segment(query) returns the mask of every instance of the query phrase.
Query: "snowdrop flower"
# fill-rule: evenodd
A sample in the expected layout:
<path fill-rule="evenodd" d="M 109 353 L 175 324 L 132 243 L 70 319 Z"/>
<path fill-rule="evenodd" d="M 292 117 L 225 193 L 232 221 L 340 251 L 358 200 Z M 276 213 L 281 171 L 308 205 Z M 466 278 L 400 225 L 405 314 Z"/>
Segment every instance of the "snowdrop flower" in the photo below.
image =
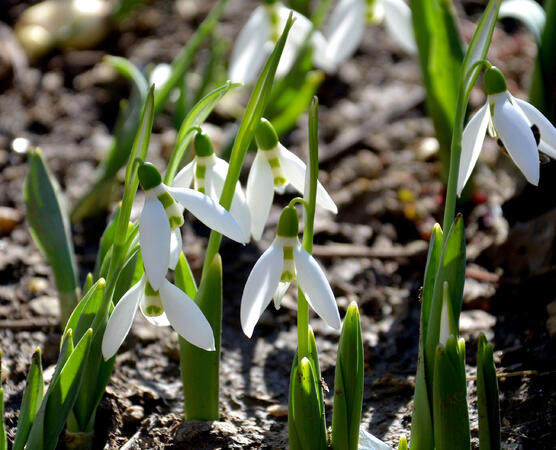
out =
<path fill-rule="evenodd" d="M 140 281 L 135 284 L 120 300 L 115 307 L 106 327 L 102 342 L 102 352 L 105 360 L 110 359 L 115 354 L 129 332 L 136 313 L 139 307 L 145 318 L 152 324 L 158 326 L 164 326 L 171 325 L 178 334 L 191 343 L 207 351 L 215 351 L 215 342 L 212 328 L 197 304 L 181 290 L 164 278 L 159 290 L 155 291 L 144 274 Z"/>
<path fill-rule="evenodd" d="M 327 59 L 335 66 L 345 61 L 354 54 L 360 43 L 365 29 L 365 23 L 377 24 L 383 21 L 387 30 L 393 38 L 397 40 L 406 52 L 413 54 L 417 52 L 410 7 L 402 0 L 340 0 L 332 12 L 324 33 L 327 41 Z"/>
<path fill-rule="evenodd" d="M 305 294 L 309 304 L 326 323 L 334 328 L 339 329 L 341 324 L 338 310 L 334 296 L 325 275 L 317 262 L 301 245 L 298 239 L 298 215 L 296 209 L 292 206 L 287 206 L 282 212 L 278 226 L 277 235 L 273 243 L 263 254 L 252 269 L 245 286 L 241 303 L 241 322 L 244 333 L 250 338 L 256 324 L 273 297 L 277 308 L 290 283 L 297 278 L 300 287 Z"/>
<path fill-rule="evenodd" d="M 269 214 L 275 190 L 279 193 L 283 193 L 288 182 L 300 193 L 304 193 L 306 165 L 303 161 L 279 143 L 277 134 L 268 120 L 262 119 L 255 132 L 255 137 L 258 149 L 248 177 L 246 193 L 247 203 L 251 212 L 251 233 L 256 240 L 260 239 Z M 330 196 L 319 182 L 317 186 L 317 204 L 332 212 L 337 214 L 337 208 Z"/>
<path fill-rule="evenodd" d="M 462 138 L 462 150 L 458 177 L 457 194 L 460 195 L 477 161 L 484 139 L 487 128 L 494 137 L 498 137 L 513 161 L 531 184 L 538 185 L 540 171 L 539 150 L 552 158 L 556 158 L 556 128 L 532 105 L 522 100 L 514 98 L 507 90 L 505 79 L 500 70 L 493 66 L 486 70 L 484 76 L 485 89 L 488 96 L 487 102 L 470 120 L 464 130 Z"/>
<path fill-rule="evenodd" d="M 193 181 L 195 189 L 202 193 L 205 193 L 214 200 L 218 202 L 222 193 L 225 180 L 229 167 L 228 163 L 214 154 L 212 143 L 208 135 L 200 131 L 196 136 L 194 142 L 195 155 L 194 159 L 181 170 L 176 176 L 173 183 L 173 187 L 189 188 Z M 231 214 L 240 225 L 243 231 L 243 241 L 248 242 L 250 238 L 251 220 L 249 209 L 239 181 L 237 181 L 230 210 Z"/>
<path fill-rule="evenodd" d="M 288 8 L 281 3 L 270 0 L 265 0 L 265 4 L 256 8 L 239 34 L 231 54 L 229 69 L 229 80 L 249 84 L 255 81 L 261 68 L 277 42 L 291 12 L 295 20 L 288 36 L 276 73 L 276 77 L 282 77 L 288 73 L 307 37 L 313 28 L 311 21 L 301 14 Z M 313 60 L 315 66 L 325 70 L 329 69 L 324 58 L 326 51 L 326 42 L 323 36 L 319 31 L 315 30 L 311 36 L 310 41 L 314 51 Z"/>
<path fill-rule="evenodd" d="M 139 180 L 145 192 L 145 202 L 139 224 L 139 241 L 147 279 L 154 290 L 158 291 L 163 284 L 168 268 L 174 269 L 178 261 L 182 245 L 180 227 L 184 224 L 183 213 L 185 208 L 202 222 L 210 228 L 240 243 L 244 243 L 244 234 L 240 226 L 227 210 L 207 196 L 197 191 L 190 189 L 169 187 L 163 184 L 160 173 L 151 163 L 145 163 L 139 167 L 138 172 Z"/>

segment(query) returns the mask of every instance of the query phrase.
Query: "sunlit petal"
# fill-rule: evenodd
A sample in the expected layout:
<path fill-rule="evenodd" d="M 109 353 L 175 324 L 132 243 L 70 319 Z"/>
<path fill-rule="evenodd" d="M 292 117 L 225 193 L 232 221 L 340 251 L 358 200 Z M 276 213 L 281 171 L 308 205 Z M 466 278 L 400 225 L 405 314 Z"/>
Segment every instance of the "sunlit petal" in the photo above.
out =
<path fill-rule="evenodd" d="M 380 0 L 384 8 L 385 12 L 384 20 L 385 26 L 389 33 L 401 44 L 405 51 L 411 54 L 416 54 L 417 50 L 410 7 L 402 0 Z"/>
<path fill-rule="evenodd" d="M 192 189 L 180 188 L 167 188 L 176 201 L 189 211 L 202 222 L 210 228 L 224 235 L 237 242 L 244 243 L 244 236 L 241 227 L 228 211 L 208 196 Z"/>
<path fill-rule="evenodd" d="M 270 302 L 280 280 L 283 264 L 283 257 L 282 246 L 274 242 L 262 255 L 256 263 L 251 272 L 245 285 L 242 297 L 240 314 L 242 327 L 245 334 L 251 338 L 255 326 L 264 311 Z"/>
<path fill-rule="evenodd" d="M 276 77 L 283 77 L 289 72 L 296 58 L 301 47 L 305 41 L 313 27 L 311 21 L 301 14 L 287 7 L 280 3 L 275 3 L 273 6 L 275 7 L 279 20 L 277 27 L 281 33 L 290 14 L 293 14 L 294 21 L 287 38 L 276 72 Z"/>
<path fill-rule="evenodd" d="M 547 144 L 549 148 L 556 149 L 556 129 L 546 117 L 536 108 L 528 102 L 516 98 L 512 98 L 519 106 L 531 124 L 535 124 L 539 129 L 541 140 Z"/>
<path fill-rule="evenodd" d="M 512 104 L 508 98 L 494 102 L 493 124 L 501 140 L 508 152 L 510 156 L 529 182 L 534 185 L 538 185 L 540 173 L 540 165 L 537 145 L 532 132 L 528 124 L 522 114 Z"/>
<path fill-rule="evenodd" d="M 101 346 L 104 359 L 108 360 L 115 354 L 123 342 L 129 331 L 136 313 L 139 302 L 143 295 L 146 278 L 143 276 L 140 281 L 136 284 L 124 294 L 115 307 L 108 321 L 104 334 Z"/>
<path fill-rule="evenodd" d="M 172 327 L 186 340 L 192 344 L 205 350 L 210 351 L 215 350 L 215 341 L 212 327 L 196 303 L 190 298 L 180 289 L 166 280 L 160 290 L 160 295 L 165 309 L 166 315 Z"/>
<path fill-rule="evenodd" d="M 298 244 L 294 248 L 294 258 L 298 282 L 303 292 L 307 294 L 307 300 L 316 313 L 329 325 L 335 329 L 339 329 L 341 325 L 340 318 L 336 302 L 330 286 L 323 271 L 317 262 L 307 251 Z"/>
<path fill-rule="evenodd" d="M 193 178 L 196 164 L 195 159 L 181 169 L 175 177 L 172 186 L 182 188 L 190 188 Z"/>
<path fill-rule="evenodd" d="M 140 246 L 144 265 L 147 278 L 153 289 L 158 290 L 167 272 L 170 255 L 170 227 L 168 218 L 160 201 L 153 196 L 147 194 L 139 225 L 139 234 Z"/>
<path fill-rule="evenodd" d="M 177 228 L 171 232 L 170 245 L 170 254 L 169 263 L 168 267 L 174 271 L 178 261 L 182 250 L 182 237 L 180 228 Z"/>
<path fill-rule="evenodd" d="M 341 0 L 332 12 L 326 27 L 325 34 L 328 42 L 327 53 L 327 58 L 336 66 L 345 61 L 354 54 L 361 41 L 365 28 L 365 1 L 357 0 Z"/>
<path fill-rule="evenodd" d="M 306 165 L 301 159 L 280 144 L 279 145 L 279 160 L 285 175 L 291 185 L 303 195 L 305 186 Z M 334 213 L 337 213 L 337 207 L 330 196 L 319 181 L 317 184 L 317 196 L 316 201 L 318 205 Z"/>
<path fill-rule="evenodd" d="M 260 149 L 256 155 L 249 174 L 247 183 L 246 192 L 247 203 L 251 214 L 251 232 L 255 240 L 260 240 L 270 211 L 274 195 L 273 182 L 273 175 L 269 164 Z"/>
<path fill-rule="evenodd" d="M 480 154 L 484 140 L 486 131 L 489 121 L 490 116 L 488 102 L 476 112 L 471 118 L 463 132 L 462 141 L 462 150 L 461 154 L 457 186 L 457 194 L 460 195 L 472 172 Z"/>

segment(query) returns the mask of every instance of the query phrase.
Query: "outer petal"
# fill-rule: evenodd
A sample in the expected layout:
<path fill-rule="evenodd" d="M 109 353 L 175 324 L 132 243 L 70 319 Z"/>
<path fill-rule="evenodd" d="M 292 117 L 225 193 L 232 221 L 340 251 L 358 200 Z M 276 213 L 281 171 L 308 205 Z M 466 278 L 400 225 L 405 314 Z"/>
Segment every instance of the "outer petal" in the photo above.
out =
<path fill-rule="evenodd" d="M 161 298 L 169 321 L 172 327 L 185 339 L 194 345 L 208 351 L 215 351 L 215 341 L 213 331 L 210 324 L 198 306 L 181 290 L 166 280 L 160 290 Z"/>
<path fill-rule="evenodd" d="M 101 346 L 104 359 L 108 360 L 115 354 L 123 342 L 129 331 L 136 313 L 139 302 L 143 295 L 146 278 L 143 276 L 140 281 L 124 294 L 115 307 L 108 321 L 104 334 Z"/>
<path fill-rule="evenodd" d="M 168 218 L 160 201 L 150 194 L 147 195 L 140 220 L 139 229 L 139 234 L 140 246 L 146 275 L 149 282 L 154 290 L 158 290 L 167 272 L 170 255 L 170 227 Z"/>
<path fill-rule="evenodd" d="M 230 212 L 234 218 L 240 225 L 244 233 L 244 242 L 249 242 L 251 231 L 251 216 L 240 182 L 238 181 L 235 188 L 232 202 Z M 216 199 L 220 199 L 228 169 L 228 163 L 220 158 L 217 158 L 215 163 L 212 168 L 212 177 L 209 182 L 211 186 L 209 191 L 211 196 Z"/>
<path fill-rule="evenodd" d="M 272 171 L 268 162 L 260 150 L 258 150 L 252 165 L 248 178 L 246 192 L 247 202 L 251 215 L 251 232 L 255 240 L 259 240 L 261 238 L 270 210 L 274 195 Z"/>
<path fill-rule="evenodd" d="M 490 116 L 488 102 L 476 112 L 471 118 L 463 132 L 462 141 L 462 153 L 461 153 L 457 187 L 457 193 L 459 197 L 463 189 L 469 178 L 478 159 L 484 140 L 486 131 L 489 121 Z"/>
<path fill-rule="evenodd" d="M 294 22 L 288 36 L 276 72 L 276 77 L 283 77 L 289 72 L 296 58 L 301 47 L 305 41 L 313 27 L 311 21 L 301 14 L 285 6 L 281 3 L 277 2 L 275 5 L 279 20 L 278 28 L 281 32 L 290 14 L 293 13 Z"/>
<path fill-rule="evenodd" d="M 317 262 L 301 245 L 297 244 L 294 248 L 294 258 L 298 281 L 302 291 L 306 294 L 307 300 L 311 306 L 315 311 L 327 324 L 336 329 L 340 329 L 341 323 L 340 318 L 336 302 L 330 286 L 323 271 Z"/>
<path fill-rule="evenodd" d="M 287 178 L 294 188 L 304 195 L 305 184 L 306 166 L 301 159 L 280 144 L 279 145 L 279 157 L 280 163 Z M 317 184 L 317 195 L 316 202 L 322 207 L 334 213 L 337 213 L 337 207 L 330 196 L 319 181 Z"/>
<path fill-rule="evenodd" d="M 283 266 L 283 257 L 282 246 L 274 242 L 262 255 L 256 263 L 249 276 L 242 295 L 240 316 L 243 330 L 247 337 L 251 337 L 255 326 L 264 311 L 270 302 L 279 284 Z"/>
<path fill-rule="evenodd" d="M 194 159 L 180 170 L 177 175 L 176 175 L 172 184 L 173 187 L 185 188 L 189 188 L 193 180 L 195 169 L 196 163 L 195 159 Z"/>
<path fill-rule="evenodd" d="M 240 226 L 228 211 L 208 196 L 192 189 L 180 188 L 167 188 L 176 201 L 178 201 L 183 207 L 189 211 L 202 222 L 210 228 L 238 242 L 244 243 L 244 239 L 243 232 Z"/>
<path fill-rule="evenodd" d="M 556 129 L 544 115 L 536 108 L 528 102 L 512 97 L 512 99 L 520 108 L 531 124 L 535 124 L 539 128 L 541 140 L 545 142 L 549 147 L 556 150 Z"/>
<path fill-rule="evenodd" d="M 541 139 L 541 141 L 538 148 L 543 153 L 547 155 L 552 159 L 556 159 L 556 148 L 549 146 L 546 142 Z"/>
<path fill-rule="evenodd" d="M 397 40 L 408 53 L 413 54 L 417 54 L 417 46 L 416 44 L 410 8 L 403 0 L 380 0 L 384 8 L 385 12 L 384 20 L 386 28 L 391 35 Z"/>
<path fill-rule="evenodd" d="M 341 0 L 332 12 L 325 31 L 328 40 L 327 57 L 336 66 L 345 61 L 354 54 L 362 38 L 365 27 L 365 0 Z"/>
<path fill-rule="evenodd" d="M 180 228 L 177 228 L 171 232 L 170 245 L 170 254 L 168 267 L 174 271 L 178 261 L 182 250 L 182 237 Z"/>
<path fill-rule="evenodd" d="M 337 68 L 337 64 L 330 56 L 328 52 L 328 42 L 324 36 L 319 30 L 315 30 L 311 38 L 311 45 L 313 49 L 312 59 L 314 66 L 327 72 L 330 73 L 334 72 Z"/>
<path fill-rule="evenodd" d="M 270 35 L 270 24 L 264 6 L 259 6 L 254 11 L 236 39 L 234 47 L 231 55 L 229 69 L 229 77 L 231 81 L 247 84 L 252 83 L 255 79 L 265 60 L 268 55 L 268 46 L 265 44 L 269 41 Z"/>
<path fill-rule="evenodd" d="M 538 185 L 540 173 L 540 165 L 537 146 L 532 132 L 524 117 L 519 110 L 514 107 L 508 98 L 497 97 L 494 103 L 493 124 L 499 136 L 507 150 L 510 156 L 529 182 L 534 185 Z"/>

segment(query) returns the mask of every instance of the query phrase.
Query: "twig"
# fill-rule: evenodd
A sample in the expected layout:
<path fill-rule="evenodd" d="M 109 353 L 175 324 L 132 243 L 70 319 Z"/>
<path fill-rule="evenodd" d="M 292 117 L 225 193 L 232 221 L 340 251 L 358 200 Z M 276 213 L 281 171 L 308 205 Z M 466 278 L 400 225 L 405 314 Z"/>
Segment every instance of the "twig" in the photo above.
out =
<path fill-rule="evenodd" d="M 42 328 L 55 327 L 59 326 L 59 320 L 52 318 L 28 318 L 30 319 L 8 320 L 0 320 L 0 329 L 7 329 L 19 331 L 28 330 L 33 330 Z"/>

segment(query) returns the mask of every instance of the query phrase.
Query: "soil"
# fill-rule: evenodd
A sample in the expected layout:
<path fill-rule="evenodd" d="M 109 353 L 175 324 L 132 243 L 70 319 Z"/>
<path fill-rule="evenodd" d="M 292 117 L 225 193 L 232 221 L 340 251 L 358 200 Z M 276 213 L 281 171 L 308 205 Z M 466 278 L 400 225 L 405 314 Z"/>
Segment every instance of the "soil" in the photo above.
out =
<path fill-rule="evenodd" d="M 363 427 L 394 448 L 401 434 L 409 435 L 418 344 L 419 296 L 430 229 L 442 217 L 444 192 L 430 121 L 425 115 L 424 94 L 417 59 L 406 55 L 381 27 L 368 28 L 356 55 L 326 79 L 319 92 L 320 107 L 321 179 L 340 209 L 336 217 L 318 211 L 314 252 L 326 269 L 342 315 L 353 299 L 360 307 L 366 361 Z M 12 151 L 12 140 L 20 136 L 43 148 L 46 160 L 73 205 L 94 177 L 94 170 L 108 146 L 120 99 L 130 95 L 127 83 L 103 68 L 101 61 L 106 53 L 128 57 L 141 67 L 172 60 L 214 3 L 199 0 L 170 2 L 153 0 L 140 7 L 92 51 L 54 52 L 30 65 L 16 49 L 0 62 L 0 263 L 0 340 L 8 438 L 13 439 L 28 366 L 34 347 L 41 346 L 45 370 L 55 365 L 59 340 L 56 297 L 51 271 L 31 239 L 25 219 L 23 183 L 27 170 L 25 154 Z M 476 173 L 473 194 L 457 208 L 464 213 L 468 244 L 468 265 L 461 330 L 467 342 L 468 388 L 473 445 L 477 446 L 477 415 L 474 382 L 477 335 L 482 331 L 494 345 L 499 378 L 504 449 L 552 449 L 556 433 L 556 365 L 554 331 L 548 333 L 549 310 L 554 314 L 555 265 L 553 253 L 556 225 L 553 195 L 538 197 L 551 186 L 556 163 L 543 165 L 540 188 L 531 190 L 493 140 L 488 139 Z M 295 349 L 295 292 L 291 289 L 279 311 L 266 311 L 250 340 L 243 335 L 239 321 L 239 306 L 243 284 L 255 261 L 272 241 L 280 209 L 293 195 L 278 196 L 262 241 L 243 247 L 225 240 L 222 249 L 224 265 L 224 314 L 221 377 L 221 420 L 217 422 L 184 422 L 176 335 L 169 328 L 153 328 L 138 317 L 117 358 L 115 369 L 97 415 L 95 448 L 117 449 L 162 448 L 287 448 L 287 398 L 290 368 Z M 536 50 L 532 36 L 514 22 L 504 22 L 495 32 L 489 59 L 504 70 L 514 95 L 525 97 Z M 72 226 L 81 279 L 93 268 L 99 238 L 108 218 L 107 214 Z M 338 334 L 313 316 L 324 382 L 332 387 Z M 148 158 L 160 166 L 176 136 L 169 114 L 162 114 L 156 121 Z M 230 1 L 218 31 L 231 43 L 256 2 Z M 208 233 L 199 224 L 189 221 L 184 230 L 185 251 L 198 276 Z M 485 1 L 468 0 L 455 3 L 464 37 L 468 40 Z M 10 28 L 29 2 L 6 1 L 0 13 L 2 43 L 12 41 Z M 282 142 L 298 154 L 306 151 L 307 119 L 302 115 L 296 128 Z M 218 110 L 209 120 L 216 124 L 234 123 L 228 112 Z M 480 85 L 470 99 L 475 109 L 485 100 Z M 332 392 L 326 394 L 328 424 L 331 420 Z M 196 69 L 202 71 L 205 53 L 199 53 Z"/>

